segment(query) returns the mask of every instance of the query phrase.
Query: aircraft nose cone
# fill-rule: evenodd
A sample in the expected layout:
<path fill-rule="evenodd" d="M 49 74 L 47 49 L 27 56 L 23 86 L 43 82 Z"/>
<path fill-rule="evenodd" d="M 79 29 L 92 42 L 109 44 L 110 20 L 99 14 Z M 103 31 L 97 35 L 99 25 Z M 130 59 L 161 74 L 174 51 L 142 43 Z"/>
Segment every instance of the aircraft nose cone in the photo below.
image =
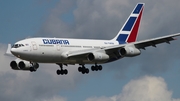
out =
<path fill-rule="evenodd" d="M 16 53 L 16 50 L 14 48 L 10 48 L 12 49 L 10 50 L 12 54 Z"/>
<path fill-rule="evenodd" d="M 13 55 L 18 56 L 19 56 L 19 51 L 17 49 L 13 48 L 10 49 L 12 50 L 10 50 Z"/>

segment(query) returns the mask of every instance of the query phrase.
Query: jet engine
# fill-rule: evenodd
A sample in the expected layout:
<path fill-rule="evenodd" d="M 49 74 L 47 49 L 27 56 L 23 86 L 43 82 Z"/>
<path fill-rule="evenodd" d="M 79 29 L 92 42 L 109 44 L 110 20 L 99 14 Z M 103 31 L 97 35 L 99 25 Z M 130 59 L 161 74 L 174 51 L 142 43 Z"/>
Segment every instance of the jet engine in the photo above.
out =
<path fill-rule="evenodd" d="M 87 59 L 90 61 L 100 62 L 107 61 L 109 59 L 109 55 L 108 55 L 105 53 L 98 52 L 94 52 L 89 54 L 88 53 Z"/>
<path fill-rule="evenodd" d="M 31 72 L 35 71 L 39 68 L 39 64 L 37 63 L 24 60 L 22 60 L 18 58 L 17 59 L 11 62 L 10 65 L 13 70 L 22 70 L 31 71 Z"/>
<path fill-rule="evenodd" d="M 138 49 L 134 47 L 123 47 L 125 48 L 121 48 L 119 51 L 119 52 L 121 56 L 130 57 L 136 56 L 141 54 L 141 51 Z"/>

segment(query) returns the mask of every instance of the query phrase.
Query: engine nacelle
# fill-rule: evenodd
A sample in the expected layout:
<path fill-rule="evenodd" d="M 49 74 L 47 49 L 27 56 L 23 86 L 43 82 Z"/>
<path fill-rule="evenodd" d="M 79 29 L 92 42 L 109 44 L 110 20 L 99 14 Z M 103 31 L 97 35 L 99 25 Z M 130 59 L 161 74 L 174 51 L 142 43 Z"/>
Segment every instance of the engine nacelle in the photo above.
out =
<path fill-rule="evenodd" d="M 121 48 L 119 51 L 119 52 L 121 56 L 130 57 L 136 56 L 141 54 L 141 51 L 138 49 L 134 47 L 123 47 L 125 48 Z"/>
<path fill-rule="evenodd" d="M 11 61 L 10 65 L 13 70 L 20 70 L 19 66 L 18 68 L 18 63 L 22 60 L 18 58 L 16 60 L 12 61 Z"/>
<path fill-rule="evenodd" d="M 32 71 L 36 71 L 38 69 L 39 65 L 38 63 L 33 62 L 31 63 L 30 61 L 22 60 L 18 58 L 17 59 L 11 62 L 10 65 L 13 70 L 28 70 L 32 72 Z"/>
<path fill-rule="evenodd" d="M 38 67 L 39 69 L 39 64 L 37 63 L 33 63 L 35 62 L 30 63 L 29 61 L 23 61 L 25 60 L 21 61 L 18 63 L 18 67 L 19 66 L 21 70 L 25 70 L 36 71 L 37 69 Z"/>
<path fill-rule="evenodd" d="M 90 61 L 101 62 L 109 60 L 109 55 L 108 55 L 105 53 L 98 52 L 95 52 L 88 54 L 87 59 Z"/>

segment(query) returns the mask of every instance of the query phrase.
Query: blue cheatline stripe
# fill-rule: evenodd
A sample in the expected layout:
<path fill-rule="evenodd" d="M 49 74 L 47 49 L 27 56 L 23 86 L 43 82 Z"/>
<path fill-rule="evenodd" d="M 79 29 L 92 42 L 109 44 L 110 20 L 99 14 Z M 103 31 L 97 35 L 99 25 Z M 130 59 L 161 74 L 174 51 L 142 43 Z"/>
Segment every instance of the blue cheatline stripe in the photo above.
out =
<path fill-rule="evenodd" d="M 128 21 L 125 26 L 124 25 L 123 31 L 131 31 L 131 27 L 132 28 L 137 17 L 130 17 Z"/>
<path fill-rule="evenodd" d="M 143 5 L 144 4 L 138 4 L 133 12 L 133 14 L 139 14 L 140 11 Z"/>
<path fill-rule="evenodd" d="M 128 34 L 120 34 L 116 40 L 120 43 L 118 44 L 122 44 L 127 43 L 125 42 L 128 36 Z"/>

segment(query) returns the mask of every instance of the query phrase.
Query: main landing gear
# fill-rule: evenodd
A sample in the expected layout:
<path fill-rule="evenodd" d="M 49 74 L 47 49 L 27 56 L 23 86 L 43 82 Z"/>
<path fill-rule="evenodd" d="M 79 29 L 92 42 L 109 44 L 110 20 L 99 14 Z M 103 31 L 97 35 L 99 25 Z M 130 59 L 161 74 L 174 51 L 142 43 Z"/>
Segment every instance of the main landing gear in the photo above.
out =
<path fill-rule="evenodd" d="M 63 64 L 58 64 L 60 67 L 61 68 L 56 71 L 57 75 L 67 75 L 68 74 L 68 70 L 67 69 L 63 69 Z"/>
<path fill-rule="evenodd" d="M 89 73 L 89 69 L 87 68 L 86 68 L 83 64 L 81 68 L 81 65 L 79 68 L 78 66 L 78 71 L 82 73 L 82 74 L 86 74 L 84 73 L 88 74 Z"/>
<path fill-rule="evenodd" d="M 63 69 L 63 64 L 56 64 L 59 65 L 59 66 L 61 68 L 56 71 L 57 75 L 67 75 L 68 74 L 68 70 L 67 69 Z M 89 69 L 85 67 L 86 66 L 79 64 L 82 65 L 78 67 L 78 71 L 82 73 L 83 74 L 88 74 L 89 73 Z M 91 66 L 91 70 L 94 71 L 101 71 L 102 70 L 102 66 L 100 65 L 94 64 L 96 65 Z"/>
<path fill-rule="evenodd" d="M 78 71 L 82 73 L 83 74 L 88 74 L 89 73 L 89 69 L 87 68 L 86 68 L 83 64 L 81 68 L 81 65 L 78 69 Z M 102 70 L 102 66 L 100 65 L 95 64 L 95 66 L 91 66 L 91 70 L 93 71 L 97 71 L 100 70 L 98 71 Z"/>
<path fill-rule="evenodd" d="M 91 66 L 91 70 L 94 71 L 99 71 L 97 70 L 101 71 L 102 70 L 102 66 L 100 65 L 95 64 L 95 66 Z"/>

